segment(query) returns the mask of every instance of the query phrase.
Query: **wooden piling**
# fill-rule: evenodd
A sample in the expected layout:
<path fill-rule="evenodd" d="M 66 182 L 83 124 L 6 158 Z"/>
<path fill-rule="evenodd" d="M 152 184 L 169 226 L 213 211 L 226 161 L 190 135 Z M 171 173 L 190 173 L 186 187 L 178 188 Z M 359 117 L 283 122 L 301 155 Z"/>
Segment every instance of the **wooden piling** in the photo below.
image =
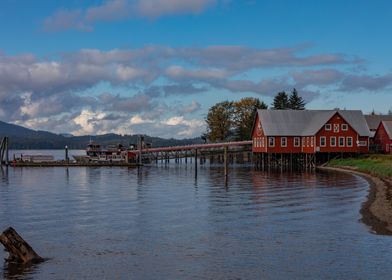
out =
<path fill-rule="evenodd" d="M 43 260 L 32 248 L 12 227 L 8 227 L 0 236 L 0 241 L 3 245 L 9 254 L 9 261 L 13 261 L 23 263 L 33 263 L 42 262 Z"/>
<path fill-rule="evenodd" d="M 68 165 L 69 161 L 68 148 L 68 147 L 66 144 L 65 149 L 65 161 Z"/>
<path fill-rule="evenodd" d="M 199 150 L 195 149 L 195 161 L 194 159 L 195 165 L 195 177 L 197 177 L 197 163 L 198 151 Z"/>
<path fill-rule="evenodd" d="M 227 179 L 228 173 L 228 158 L 227 151 L 228 153 L 228 148 L 226 145 L 224 148 L 224 175 Z"/>

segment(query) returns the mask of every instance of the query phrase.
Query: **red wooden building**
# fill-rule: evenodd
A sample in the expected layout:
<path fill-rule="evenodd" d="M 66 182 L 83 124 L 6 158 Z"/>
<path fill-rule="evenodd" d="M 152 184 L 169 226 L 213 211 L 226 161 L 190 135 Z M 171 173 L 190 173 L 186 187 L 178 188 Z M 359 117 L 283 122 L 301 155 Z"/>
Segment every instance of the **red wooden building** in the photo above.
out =
<path fill-rule="evenodd" d="M 254 153 L 305 154 L 328 153 L 367 153 L 369 150 L 369 140 L 370 132 L 362 111 L 356 110 L 263 110 L 258 110 L 254 124 L 252 134 L 252 138 L 253 142 L 252 149 Z"/>
<path fill-rule="evenodd" d="M 392 155 L 392 121 L 381 121 L 376 131 L 374 138 L 374 142 L 377 147 L 379 147 L 380 150 L 385 153 L 391 153 Z"/>

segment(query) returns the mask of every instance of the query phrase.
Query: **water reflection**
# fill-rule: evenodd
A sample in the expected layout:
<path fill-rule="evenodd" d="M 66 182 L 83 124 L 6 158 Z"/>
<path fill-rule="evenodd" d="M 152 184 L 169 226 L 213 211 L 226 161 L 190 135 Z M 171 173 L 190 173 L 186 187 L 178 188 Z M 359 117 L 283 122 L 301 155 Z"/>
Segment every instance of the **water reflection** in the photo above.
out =
<path fill-rule="evenodd" d="M 3 184 L 8 185 L 8 175 L 9 171 L 8 170 L 8 166 L 0 166 L 1 180 Z"/>
<path fill-rule="evenodd" d="M 367 182 L 358 177 L 336 173 L 280 173 L 255 171 L 251 168 L 231 168 L 226 182 L 222 166 L 198 166 L 198 176 L 195 177 L 194 165 L 176 164 L 163 164 L 139 169 L 117 168 L 74 168 L 10 169 L 6 178 L 10 188 L 0 188 L 0 229 L 10 225 L 18 228 L 40 254 L 53 260 L 42 264 L 38 268 L 11 268 L 5 263 L 0 265 L 5 279 L 19 279 L 14 277 L 40 279 L 128 279 L 130 274 L 135 279 L 260 279 L 261 274 L 266 279 L 374 278 L 381 279 L 392 273 L 390 264 L 392 239 L 369 234 L 368 229 L 358 221 L 360 217 L 359 209 L 366 196 L 368 188 Z M 0 258 L 5 257 L 0 251 Z"/>
<path fill-rule="evenodd" d="M 37 268 L 38 264 L 23 264 L 6 260 L 4 261 L 3 272 L 3 279 L 7 279 L 6 280 L 10 279 L 14 280 L 25 279 L 23 280 L 29 279 L 33 279 L 33 275 L 35 271 Z"/>

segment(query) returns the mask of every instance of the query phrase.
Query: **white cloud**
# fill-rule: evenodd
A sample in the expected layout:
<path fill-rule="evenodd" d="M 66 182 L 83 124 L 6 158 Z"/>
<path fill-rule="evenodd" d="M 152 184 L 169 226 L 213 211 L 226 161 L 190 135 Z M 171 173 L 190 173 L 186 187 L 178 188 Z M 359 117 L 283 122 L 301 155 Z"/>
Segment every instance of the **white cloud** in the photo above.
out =
<path fill-rule="evenodd" d="M 208 7 L 213 5 L 217 3 L 217 0 L 139 0 L 137 6 L 138 16 L 154 18 L 163 16 L 179 14 L 195 14 L 200 13 Z"/>
<path fill-rule="evenodd" d="M 152 120 L 147 119 L 143 119 L 142 116 L 138 115 L 135 115 L 130 118 L 130 124 L 133 125 L 152 123 L 154 123 L 154 121 Z"/>
<path fill-rule="evenodd" d="M 72 119 L 75 124 L 79 125 L 80 129 L 73 131 L 72 130 L 72 134 L 77 135 L 94 134 L 96 131 L 96 126 L 99 122 L 103 120 L 106 115 L 104 112 L 94 112 L 86 109 L 81 111 L 80 115 L 79 115 Z"/>
<path fill-rule="evenodd" d="M 172 117 L 162 121 L 161 124 L 164 125 L 169 126 L 173 126 L 178 128 L 177 135 L 178 135 L 182 137 L 191 137 L 195 135 L 201 135 L 202 133 L 205 129 L 205 122 L 201 120 L 195 119 L 188 120 L 186 119 L 182 116 L 174 116 Z"/>
<path fill-rule="evenodd" d="M 177 106 L 177 112 L 182 115 L 196 112 L 196 111 L 200 110 L 201 106 L 197 101 L 194 100 L 190 103 L 192 104 L 187 105 Z"/>
<path fill-rule="evenodd" d="M 80 9 L 70 10 L 60 10 L 55 13 L 44 20 L 44 30 L 49 31 L 56 31 L 72 29 L 83 31 L 92 31 L 94 23 L 104 21 L 114 21 L 123 20 L 129 18 L 155 18 L 172 15 L 183 14 L 196 14 L 201 12 L 217 3 L 217 0 L 107 0 L 96 6 L 91 6 L 84 10 Z"/>
<path fill-rule="evenodd" d="M 291 90 L 294 86 L 308 101 L 320 95 L 325 87 L 352 92 L 357 90 L 373 92 L 381 92 L 392 86 L 391 73 L 372 75 L 365 72 L 357 73 L 352 70 L 343 70 L 344 66 L 356 66 L 357 62 L 349 59 L 347 55 L 326 53 L 315 55 L 301 55 L 305 47 L 267 49 L 251 48 L 240 46 L 218 46 L 199 48 L 176 48 L 161 46 L 148 46 L 134 49 L 116 49 L 105 51 L 93 49 L 85 49 L 60 55 L 55 58 L 41 58 L 30 55 L 10 56 L 0 52 L 0 114 L 2 120 L 27 125 L 33 128 L 47 129 L 56 132 L 71 132 L 79 135 L 114 132 L 129 133 L 133 132 L 150 134 L 156 136 L 179 137 L 198 136 L 204 129 L 204 120 L 190 119 L 190 115 L 201 109 L 201 99 L 214 90 L 241 94 L 248 93 L 271 96 L 282 90 Z M 194 100 L 190 102 L 186 97 L 191 95 Z M 104 92 L 100 94 L 101 86 L 105 87 Z M 277 69 L 281 70 L 279 75 L 275 75 Z M 261 73 L 259 78 L 254 73 Z M 203 106 L 209 105 L 203 102 Z"/>
<path fill-rule="evenodd" d="M 120 65 L 119 65 L 116 71 L 117 76 L 118 80 L 123 81 L 128 81 L 133 80 L 136 78 L 137 78 L 141 77 L 145 75 L 145 72 L 141 70 L 131 67 Z"/>
<path fill-rule="evenodd" d="M 227 72 L 223 69 L 210 68 L 200 69 L 185 69 L 184 67 L 180 66 L 175 66 L 175 65 L 167 68 L 165 72 L 168 77 L 178 80 L 179 79 L 190 79 L 203 80 L 218 79 L 222 79 L 228 76 Z"/>

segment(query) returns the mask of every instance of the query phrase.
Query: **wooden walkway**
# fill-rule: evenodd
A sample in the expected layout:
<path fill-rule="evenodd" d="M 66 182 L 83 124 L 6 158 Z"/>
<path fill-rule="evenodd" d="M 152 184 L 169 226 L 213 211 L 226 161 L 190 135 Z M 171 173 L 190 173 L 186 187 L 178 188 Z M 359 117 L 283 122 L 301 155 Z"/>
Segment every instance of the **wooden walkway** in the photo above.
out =
<path fill-rule="evenodd" d="M 225 154 L 229 157 L 235 154 L 247 153 L 247 156 L 250 160 L 252 149 L 252 141 L 236 141 L 234 142 L 225 142 L 219 143 L 199 144 L 179 146 L 164 147 L 154 148 L 148 148 L 140 150 L 134 151 L 141 155 L 142 161 L 147 161 L 151 162 L 160 160 L 168 162 L 171 158 L 177 160 L 184 158 L 186 162 L 188 158 L 193 158 L 197 159 L 199 156 L 201 164 L 205 161 L 208 156 L 210 162 L 214 162 L 214 158 L 222 159 L 222 163 L 224 154 Z"/>

